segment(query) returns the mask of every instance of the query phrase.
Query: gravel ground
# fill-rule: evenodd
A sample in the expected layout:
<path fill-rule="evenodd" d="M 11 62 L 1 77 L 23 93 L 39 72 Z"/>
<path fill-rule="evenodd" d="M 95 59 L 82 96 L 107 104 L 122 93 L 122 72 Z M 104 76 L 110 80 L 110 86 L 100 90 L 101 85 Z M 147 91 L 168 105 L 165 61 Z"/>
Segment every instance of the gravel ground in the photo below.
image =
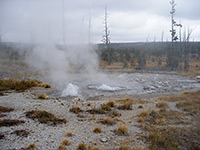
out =
<path fill-rule="evenodd" d="M 77 117 L 77 115 L 68 110 L 73 106 L 79 106 L 82 110 L 87 110 L 91 108 L 91 106 L 87 106 L 90 102 L 92 105 L 92 107 L 98 107 L 106 101 L 100 100 L 86 101 L 72 100 L 74 101 L 58 100 L 51 99 L 47 100 L 41 100 L 36 98 L 37 92 L 35 91 L 39 91 L 48 92 L 41 88 L 42 89 L 35 88 L 35 89 L 22 93 L 10 92 L 3 96 L 0 97 L 0 105 L 2 106 L 14 108 L 14 111 L 6 113 L 3 113 L 7 115 L 0 119 L 16 119 L 23 120 L 26 122 L 17 126 L 5 127 L 1 127 L 1 133 L 6 137 L 0 140 L 0 149 L 4 150 L 13 149 L 19 149 L 27 147 L 33 142 L 38 150 L 51 150 L 58 149 L 59 145 L 61 144 L 62 140 L 67 139 L 71 142 L 68 148 L 76 149 L 77 145 L 82 142 L 88 145 L 92 145 L 101 149 L 118 149 L 120 145 L 124 141 L 131 140 L 133 145 L 136 147 L 147 147 L 143 140 L 139 140 L 142 135 L 144 134 L 142 130 L 135 126 L 137 123 L 134 117 L 140 112 L 137 110 L 138 104 L 133 106 L 133 110 L 129 111 L 117 111 L 121 113 L 120 120 L 114 125 L 110 126 L 99 123 L 99 120 L 107 116 L 107 114 L 99 115 L 92 115 L 88 113 L 82 112 L 83 118 Z M 26 117 L 25 112 L 32 110 L 44 110 L 53 114 L 57 117 L 66 119 L 67 123 L 60 124 L 53 126 L 49 124 L 42 124 L 35 120 L 30 119 Z M 114 130 L 121 124 L 126 124 L 128 127 L 128 136 L 119 136 L 114 133 Z M 22 129 L 27 131 L 31 133 L 26 137 L 20 137 L 15 134 L 11 134 L 16 130 L 20 130 Z M 94 133 L 93 130 L 96 126 L 102 128 L 102 133 Z M 73 133 L 73 137 L 66 137 L 67 130 Z M 149 108 L 151 104 L 149 102 L 148 106 Z M 95 118 L 95 120 L 89 119 L 91 118 Z"/>

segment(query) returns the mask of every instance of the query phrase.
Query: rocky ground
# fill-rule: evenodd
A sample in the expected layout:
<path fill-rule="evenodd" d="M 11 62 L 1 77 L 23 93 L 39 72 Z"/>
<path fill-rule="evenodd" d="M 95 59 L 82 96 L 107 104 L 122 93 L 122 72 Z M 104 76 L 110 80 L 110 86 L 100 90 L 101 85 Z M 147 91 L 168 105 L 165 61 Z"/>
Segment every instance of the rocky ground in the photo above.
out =
<path fill-rule="evenodd" d="M 145 111 L 149 112 L 154 111 L 160 111 L 156 104 L 162 102 L 156 97 L 160 95 L 128 95 L 132 98 L 125 98 L 128 96 L 108 97 L 101 97 L 85 100 L 76 99 L 69 101 L 49 98 L 39 99 L 38 96 L 42 93 L 50 93 L 54 90 L 53 88 L 47 89 L 39 87 L 36 87 L 24 92 L 7 91 L 3 92 L 4 96 L 0 96 L 0 105 L 4 107 L 12 108 L 15 110 L 8 112 L 1 112 L 4 116 L 0 118 L 1 120 L 8 119 L 14 119 L 23 121 L 25 122 L 17 125 L 9 126 L 0 125 L 0 132 L 1 136 L 0 143 L 0 149 L 5 150 L 15 149 L 19 150 L 24 148 L 31 149 L 31 147 L 40 150 L 72 149 L 76 149 L 80 143 L 84 143 L 88 148 L 112 150 L 121 148 L 138 149 L 144 149 L 151 148 L 148 140 L 149 130 L 146 130 L 144 126 L 149 124 L 144 121 L 146 120 L 138 120 L 141 113 Z M 33 110 L 40 110 L 49 112 L 61 119 L 64 119 L 68 122 L 59 123 L 55 125 L 49 122 L 45 123 L 41 123 L 36 119 L 31 119 L 26 116 L 26 112 Z M 195 115 L 188 115 L 183 116 L 181 122 L 177 123 L 176 119 L 172 118 L 170 126 L 175 126 L 188 127 L 193 126 L 195 121 L 193 119 Z M 166 101 L 168 111 L 183 112 L 180 108 L 176 107 L 176 102 Z M 158 126 L 169 126 L 167 116 L 166 119 Z M 114 107 L 103 107 L 110 101 L 114 102 Z M 93 112 L 93 115 L 90 110 L 96 110 L 99 108 L 104 114 Z M 15 131 L 19 131 L 19 130 L 28 132 L 24 135 L 19 134 L 17 135 Z M 124 127 L 121 133 L 119 127 Z M 128 106 L 119 108 L 124 104 Z M 101 129 L 96 131 L 94 131 L 95 127 L 96 128 Z M 143 100 L 139 99 L 143 97 Z M 63 144 L 67 142 L 67 144 Z"/>

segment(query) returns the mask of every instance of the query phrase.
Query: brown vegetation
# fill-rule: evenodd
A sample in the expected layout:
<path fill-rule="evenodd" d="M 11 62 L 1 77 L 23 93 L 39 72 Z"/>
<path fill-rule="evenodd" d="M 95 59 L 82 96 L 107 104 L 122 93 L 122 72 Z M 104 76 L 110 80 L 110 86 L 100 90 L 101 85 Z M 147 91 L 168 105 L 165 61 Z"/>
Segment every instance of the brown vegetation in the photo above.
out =
<path fill-rule="evenodd" d="M 72 108 L 70 108 L 70 112 L 72 112 L 76 114 L 81 113 L 79 112 L 83 112 L 83 110 L 81 110 L 81 108 L 77 106 L 72 106 Z"/>
<path fill-rule="evenodd" d="M 127 125 L 119 125 L 117 129 L 116 131 L 115 129 L 115 133 L 118 135 L 128 135 L 128 129 Z"/>
<path fill-rule="evenodd" d="M 159 97 L 160 100 L 172 102 L 176 102 L 176 107 L 177 107 L 183 110 L 192 114 L 198 114 L 200 111 L 200 91 L 196 91 L 194 92 L 185 92 L 176 96 L 171 96 Z"/>
<path fill-rule="evenodd" d="M 35 119 L 39 119 L 37 120 L 41 123 L 46 123 L 50 122 L 54 124 L 52 125 L 55 125 L 59 123 L 66 123 L 66 120 L 64 119 L 60 119 L 56 117 L 52 114 L 48 112 L 39 110 L 35 110 L 27 112 L 26 111 L 26 115 L 28 118 Z"/>
<path fill-rule="evenodd" d="M 103 124 L 108 125 L 113 125 L 117 123 L 112 119 L 107 117 L 102 119 L 99 121 Z"/>
<path fill-rule="evenodd" d="M 89 110 L 86 111 L 89 112 L 91 114 L 106 114 L 106 111 L 100 108 L 93 108 Z"/>
<path fill-rule="evenodd" d="M 37 98 L 40 99 L 49 99 L 49 97 L 45 94 L 41 94 L 43 95 L 38 95 Z"/>
<path fill-rule="evenodd" d="M 127 102 L 123 104 L 118 106 L 117 108 L 121 110 L 132 110 L 132 103 L 131 102 Z"/>
<path fill-rule="evenodd" d="M 16 130 L 12 133 L 14 134 L 18 135 L 16 136 L 27 137 L 29 134 L 29 132 L 25 130 Z"/>
<path fill-rule="evenodd" d="M 18 125 L 22 123 L 25 123 L 25 121 L 19 120 L 5 119 L 4 120 L 0 120 L 0 127 L 5 126 L 11 126 Z"/>
<path fill-rule="evenodd" d="M 0 112 L 10 112 L 14 110 L 13 108 L 5 107 L 0 105 Z"/>
<path fill-rule="evenodd" d="M 101 133 L 101 128 L 99 127 L 95 127 L 93 131 L 95 133 Z"/>

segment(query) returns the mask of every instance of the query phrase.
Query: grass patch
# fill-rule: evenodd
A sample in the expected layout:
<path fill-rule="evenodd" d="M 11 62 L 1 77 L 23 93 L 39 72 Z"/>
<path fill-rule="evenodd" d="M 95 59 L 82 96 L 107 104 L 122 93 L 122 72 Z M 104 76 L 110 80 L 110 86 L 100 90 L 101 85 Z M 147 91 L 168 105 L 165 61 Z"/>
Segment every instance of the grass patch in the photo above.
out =
<path fill-rule="evenodd" d="M 66 135 L 70 137 L 73 136 L 73 133 L 69 131 L 67 131 Z"/>
<path fill-rule="evenodd" d="M 77 150 L 87 150 L 87 148 L 86 144 L 82 143 L 80 143 L 77 148 Z"/>
<path fill-rule="evenodd" d="M 0 79 L 0 91 L 9 90 L 24 91 L 32 87 L 34 87 L 38 85 L 38 82 L 34 80 L 21 80 L 23 81 L 11 79 L 7 80 L 2 79 L 1 81 Z"/>
<path fill-rule="evenodd" d="M 115 131 L 116 134 L 122 136 L 128 135 L 128 129 L 127 125 L 119 125 L 117 129 Z"/>
<path fill-rule="evenodd" d="M 192 114 L 198 114 L 200 111 L 200 90 L 192 92 L 184 92 L 178 95 L 172 96 L 159 97 L 158 99 L 165 101 L 174 102 L 176 102 L 176 107 L 177 107 L 183 110 L 184 111 L 188 112 Z"/>
<path fill-rule="evenodd" d="M 18 125 L 22 123 L 25 123 L 25 121 L 19 120 L 5 119 L 4 120 L 0 120 L 0 127 L 5 126 L 9 127 L 10 126 Z"/>
<path fill-rule="evenodd" d="M 107 111 L 111 111 L 111 109 L 110 105 L 104 104 L 102 104 L 101 109 Z"/>
<path fill-rule="evenodd" d="M 95 133 L 101 133 L 101 128 L 99 127 L 95 127 L 93 131 Z"/>
<path fill-rule="evenodd" d="M 70 144 L 69 140 L 65 139 L 62 141 L 62 145 L 67 146 Z"/>
<path fill-rule="evenodd" d="M 112 119 L 107 117 L 102 119 L 101 118 L 100 122 L 105 125 L 113 125 L 117 123 Z"/>
<path fill-rule="evenodd" d="M 29 145 L 26 149 L 25 147 L 24 150 L 36 150 L 36 147 L 34 143 L 30 144 Z"/>
<path fill-rule="evenodd" d="M 16 130 L 12 133 L 15 134 L 18 136 L 23 137 L 27 137 L 29 134 L 29 132 L 25 130 Z"/>
<path fill-rule="evenodd" d="M 123 99 L 118 99 L 114 100 L 115 102 L 123 104 L 123 103 L 127 103 L 138 104 L 144 104 L 149 102 L 147 101 L 141 100 L 137 100 L 133 98 L 128 97 Z"/>
<path fill-rule="evenodd" d="M 66 120 L 64 119 L 60 119 L 56 117 L 52 114 L 48 112 L 39 110 L 34 110 L 32 111 L 26 112 L 26 117 L 33 119 L 39 119 L 37 120 L 41 123 L 47 123 L 49 122 L 54 124 L 52 125 L 55 125 L 59 123 L 66 123 Z"/>
<path fill-rule="evenodd" d="M 157 103 L 156 106 L 158 108 L 165 108 L 169 107 L 167 103 L 163 102 L 159 102 L 161 103 Z"/>
<path fill-rule="evenodd" d="M 106 114 L 106 111 L 100 108 L 93 108 L 89 110 L 86 111 L 89 112 L 91 114 Z"/>
<path fill-rule="evenodd" d="M 200 139 L 199 136 L 200 130 L 195 130 L 191 128 L 181 127 L 157 127 L 152 125 L 145 128 L 149 131 L 149 135 L 146 137 L 149 144 L 149 148 L 152 150 L 164 149 L 169 150 L 180 150 L 184 148 L 185 149 L 198 149 L 200 148 L 199 145 L 200 144 L 199 139 Z M 193 141 L 198 141 L 197 143 L 191 142 Z"/>
<path fill-rule="evenodd" d="M 46 88 L 50 88 L 51 86 L 48 84 L 42 83 L 41 81 L 33 80 L 18 80 L 12 79 L 4 80 L 6 79 L 1 79 L 0 82 L 0 91 L 10 90 L 23 91 L 24 91 L 32 87 L 36 87 L 37 86 Z"/>
<path fill-rule="evenodd" d="M 72 112 L 76 114 L 81 113 L 79 112 L 83 112 L 83 110 L 81 110 L 81 108 L 77 106 L 72 106 L 72 108 L 70 108 L 70 112 Z"/>
<path fill-rule="evenodd" d="M 5 107 L 0 105 L 0 112 L 10 112 L 14 110 L 13 108 Z"/>
<path fill-rule="evenodd" d="M 105 104 L 111 107 L 114 107 L 115 105 L 114 101 L 110 101 Z"/>
<path fill-rule="evenodd" d="M 49 99 L 49 97 L 45 94 L 41 94 L 43 95 L 38 95 L 37 98 L 40 99 Z"/>
<path fill-rule="evenodd" d="M 123 104 L 118 106 L 117 108 L 121 110 L 132 110 L 132 103 L 130 102 L 126 102 Z"/>
<path fill-rule="evenodd" d="M 128 146 L 124 144 L 120 146 L 119 149 L 120 150 L 130 150 L 132 149 Z"/>

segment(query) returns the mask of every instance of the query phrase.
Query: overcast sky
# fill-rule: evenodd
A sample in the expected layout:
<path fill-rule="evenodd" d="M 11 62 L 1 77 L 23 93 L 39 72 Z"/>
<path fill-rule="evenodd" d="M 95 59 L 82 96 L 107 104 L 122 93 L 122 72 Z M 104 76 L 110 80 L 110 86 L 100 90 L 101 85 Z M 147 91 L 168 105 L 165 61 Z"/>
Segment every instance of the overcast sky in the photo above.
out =
<path fill-rule="evenodd" d="M 170 40 L 170 35 L 169 31 L 171 26 L 170 17 L 170 11 L 171 7 L 169 3 L 170 0 L 64 0 L 64 15 L 66 43 L 87 43 L 89 35 L 89 18 L 91 18 L 91 42 L 96 43 L 100 43 L 102 39 L 104 28 L 103 22 L 105 7 L 107 4 L 108 20 L 111 42 L 134 42 L 157 41 L 161 41 L 162 31 L 164 34 L 163 41 Z M 37 42 L 46 42 L 63 43 L 63 0 L 0 0 L 0 32 L 3 41 L 28 42 L 32 41 Z M 191 41 L 200 41 L 200 0 L 175 0 L 176 4 L 176 11 L 175 20 L 183 25 L 182 31 L 190 29 L 192 30 Z"/>

